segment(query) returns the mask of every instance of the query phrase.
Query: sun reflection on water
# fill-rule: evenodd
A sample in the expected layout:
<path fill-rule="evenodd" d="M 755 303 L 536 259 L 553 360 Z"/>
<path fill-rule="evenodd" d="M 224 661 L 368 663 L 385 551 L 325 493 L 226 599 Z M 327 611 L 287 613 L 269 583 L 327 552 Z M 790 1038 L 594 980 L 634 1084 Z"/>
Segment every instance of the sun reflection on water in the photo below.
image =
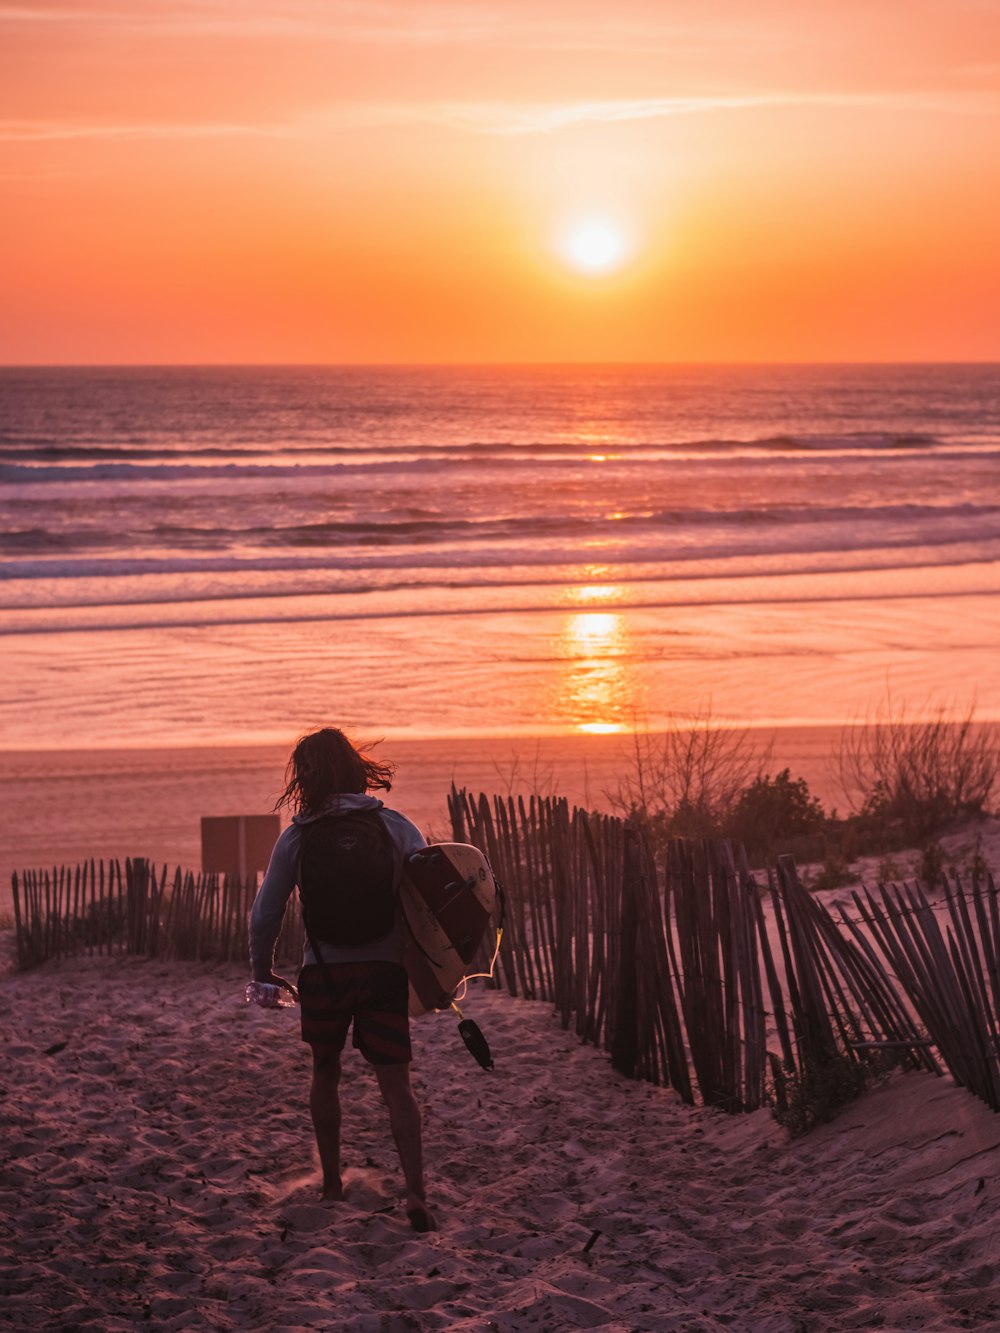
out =
<path fill-rule="evenodd" d="M 578 611 L 567 616 L 557 646 L 558 656 L 564 663 L 558 683 L 558 711 L 575 730 L 590 734 L 614 734 L 626 730 L 626 719 L 635 712 L 635 684 L 628 621 L 622 613 L 609 611 Z M 611 600 L 619 590 L 611 585 L 590 585 L 576 591 L 581 601 Z"/>
<path fill-rule="evenodd" d="M 603 584 L 581 586 L 573 590 L 575 599 L 581 602 L 606 602 L 619 600 L 623 591 L 615 585 Z"/>

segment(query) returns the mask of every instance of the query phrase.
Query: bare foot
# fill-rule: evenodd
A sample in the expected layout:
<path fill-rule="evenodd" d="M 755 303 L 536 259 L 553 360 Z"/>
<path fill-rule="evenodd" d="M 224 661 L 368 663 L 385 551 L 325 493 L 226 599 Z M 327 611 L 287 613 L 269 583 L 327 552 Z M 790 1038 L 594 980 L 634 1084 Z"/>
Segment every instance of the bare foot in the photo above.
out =
<path fill-rule="evenodd" d="M 418 1232 L 428 1232 L 437 1230 L 436 1220 L 424 1204 L 417 1203 L 407 1208 L 407 1216 L 413 1229 Z"/>

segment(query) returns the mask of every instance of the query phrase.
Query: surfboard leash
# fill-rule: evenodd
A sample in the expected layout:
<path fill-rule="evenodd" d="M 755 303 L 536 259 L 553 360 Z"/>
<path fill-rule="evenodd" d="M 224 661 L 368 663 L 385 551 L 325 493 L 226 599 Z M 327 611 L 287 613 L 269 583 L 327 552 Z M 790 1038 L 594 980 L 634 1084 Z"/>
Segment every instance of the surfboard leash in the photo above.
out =
<path fill-rule="evenodd" d="M 489 970 L 485 972 L 464 975 L 457 984 L 453 1000 L 463 1001 L 468 991 L 468 983 L 475 979 L 494 979 L 496 965 L 502 942 L 504 931 L 502 925 L 498 925 L 496 932 L 496 944 L 490 961 Z"/>
<path fill-rule="evenodd" d="M 491 873 L 495 888 L 496 899 L 499 909 L 499 917 L 496 928 L 496 943 L 487 972 L 464 975 L 459 981 L 453 1000 L 463 1001 L 468 991 L 468 982 L 474 979 L 483 979 L 494 980 L 496 966 L 503 938 L 506 913 L 506 898 L 502 885 L 484 851 L 483 856 Z M 461 993 L 457 993 L 461 986 Z"/>
<path fill-rule="evenodd" d="M 486 857 L 494 882 L 500 911 L 496 931 L 496 943 L 487 972 L 463 976 L 451 1002 L 451 1007 L 459 1018 L 458 1030 L 468 1050 L 484 1070 L 493 1071 L 494 1065 L 488 1041 L 477 1024 L 464 1016 L 458 1002 L 464 999 L 467 993 L 469 980 L 478 979 L 493 980 L 504 933 L 504 924 L 506 912 L 506 900 L 502 886 Z"/>
<path fill-rule="evenodd" d="M 488 973 L 474 974 L 462 977 L 455 990 L 461 989 L 461 994 L 450 999 L 450 1007 L 459 1017 L 458 1030 L 466 1047 L 483 1069 L 489 1071 L 495 1069 L 488 1041 L 474 1020 L 466 1018 L 460 1009 L 457 999 L 464 999 L 467 992 L 469 981 L 480 977 L 492 979 L 503 935 L 502 925 L 497 927 L 497 941 Z M 423 947 L 413 932 L 401 901 L 400 902 L 404 921 L 413 941 L 430 963 L 437 967 L 441 967 Z"/>

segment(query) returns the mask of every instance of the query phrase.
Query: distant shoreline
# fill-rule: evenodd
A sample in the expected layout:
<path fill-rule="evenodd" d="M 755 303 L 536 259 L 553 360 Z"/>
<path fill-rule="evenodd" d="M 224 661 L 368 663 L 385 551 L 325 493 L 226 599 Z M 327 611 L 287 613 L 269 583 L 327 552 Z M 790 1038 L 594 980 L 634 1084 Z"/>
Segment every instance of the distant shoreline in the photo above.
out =
<path fill-rule="evenodd" d="M 10 361 L 0 364 L 0 371 L 57 370 L 101 371 L 116 370 L 175 370 L 189 372 L 203 370 L 264 370 L 279 369 L 328 370 L 345 369 L 423 371 L 432 370 L 495 369 L 510 370 L 553 369 L 583 367 L 598 369 L 605 367 L 621 370 L 631 367 L 645 369 L 694 367 L 708 369 L 790 367 L 818 368 L 827 367 L 870 367 L 874 368 L 925 367 L 1000 366 L 1000 360 L 993 358 L 972 359 L 935 357 L 922 359 L 722 360 L 635 360 L 582 359 L 572 360 L 492 360 L 470 361 L 445 360 L 429 362 L 394 361 L 322 361 L 120 362 L 60 362 Z"/>

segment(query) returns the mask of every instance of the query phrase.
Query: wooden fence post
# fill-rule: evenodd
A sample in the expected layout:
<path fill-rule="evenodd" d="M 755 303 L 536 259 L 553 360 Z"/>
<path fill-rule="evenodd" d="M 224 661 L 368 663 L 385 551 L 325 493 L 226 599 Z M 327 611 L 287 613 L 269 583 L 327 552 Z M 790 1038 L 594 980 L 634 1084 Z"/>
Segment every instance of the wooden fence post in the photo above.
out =
<path fill-rule="evenodd" d="M 25 966 L 27 959 L 27 948 L 26 931 L 22 926 L 22 921 L 19 880 L 16 870 L 12 875 L 12 893 L 15 923 L 15 934 L 19 968 Z"/>
<path fill-rule="evenodd" d="M 464 813 L 465 805 L 465 788 L 459 790 L 453 781 L 447 799 L 447 803 L 452 832 L 452 840 L 458 843 L 463 843 L 469 841 L 465 823 Z"/>
<path fill-rule="evenodd" d="M 614 1070 L 630 1078 L 634 1077 L 638 1059 L 637 977 L 636 966 L 638 923 L 638 879 L 641 872 L 641 851 L 638 830 L 627 820 L 624 832 L 622 891 L 619 927 L 618 970 L 615 995 L 612 1000 L 614 1018 L 611 1045 L 611 1060 Z"/>

